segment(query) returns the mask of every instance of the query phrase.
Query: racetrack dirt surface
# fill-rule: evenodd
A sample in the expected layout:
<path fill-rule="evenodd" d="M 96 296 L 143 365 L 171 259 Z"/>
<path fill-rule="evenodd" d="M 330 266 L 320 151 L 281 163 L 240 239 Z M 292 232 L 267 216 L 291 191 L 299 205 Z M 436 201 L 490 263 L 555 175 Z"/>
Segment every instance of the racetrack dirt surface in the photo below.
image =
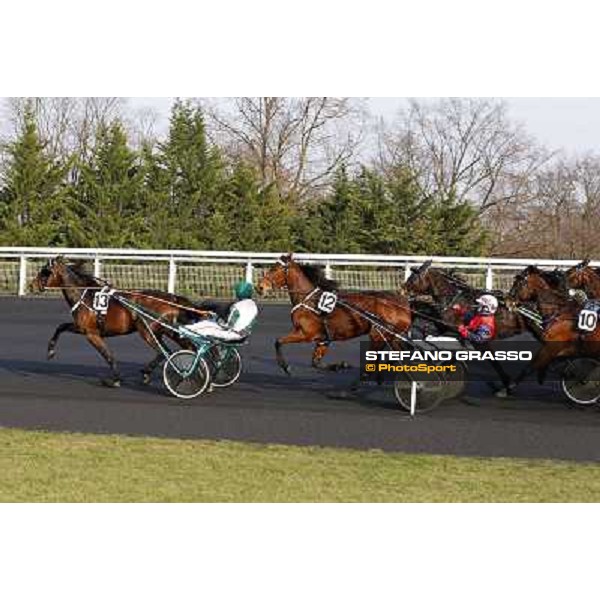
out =
<path fill-rule="evenodd" d="M 333 344 L 329 360 L 347 360 L 356 368 L 340 373 L 320 373 L 309 367 L 312 348 L 308 345 L 283 348 L 294 372 L 290 378 L 279 370 L 274 359 L 273 340 L 290 329 L 289 306 L 264 305 L 251 343 L 243 349 L 244 373 L 234 388 L 215 391 L 185 406 L 166 394 L 158 369 L 151 387 L 141 386 L 139 372 L 142 366 L 153 354 L 137 335 L 108 340 L 119 361 L 124 382 L 120 390 L 101 387 L 99 379 L 108 375 L 108 367 L 83 337 L 65 333 L 59 342 L 55 360 L 46 361 L 46 345 L 57 324 L 70 320 L 69 310 L 63 300 L 2 298 L 0 302 L 0 426 L 97 433 L 111 433 L 179 438 L 223 439 L 269 443 L 381 449 L 391 451 L 480 456 L 504 456 L 599 461 L 600 457 L 600 407 L 583 410 L 565 406 L 555 383 L 543 387 L 526 383 L 514 399 L 497 400 L 485 384 L 469 383 L 467 397 L 444 404 L 431 413 L 412 419 L 397 406 L 390 388 L 363 387 L 357 396 L 340 400 L 327 395 L 346 388 L 358 375 L 358 342 Z"/>

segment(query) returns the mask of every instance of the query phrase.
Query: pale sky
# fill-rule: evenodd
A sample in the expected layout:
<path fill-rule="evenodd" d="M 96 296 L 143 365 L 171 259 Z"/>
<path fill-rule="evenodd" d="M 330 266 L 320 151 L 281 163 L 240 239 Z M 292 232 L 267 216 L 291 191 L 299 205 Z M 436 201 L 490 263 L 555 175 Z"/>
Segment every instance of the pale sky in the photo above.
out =
<path fill-rule="evenodd" d="M 523 124 L 526 130 L 540 142 L 553 150 L 563 149 L 568 153 L 581 153 L 589 151 L 600 153 L 600 98 L 505 98 L 509 106 L 509 113 L 513 119 Z M 369 108 L 374 115 L 391 121 L 399 109 L 406 106 L 406 98 L 369 98 Z M 152 107 L 160 116 L 159 131 L 163 130 L 166 126 L 172 98 L 130 98 L 132 107 Z"/>

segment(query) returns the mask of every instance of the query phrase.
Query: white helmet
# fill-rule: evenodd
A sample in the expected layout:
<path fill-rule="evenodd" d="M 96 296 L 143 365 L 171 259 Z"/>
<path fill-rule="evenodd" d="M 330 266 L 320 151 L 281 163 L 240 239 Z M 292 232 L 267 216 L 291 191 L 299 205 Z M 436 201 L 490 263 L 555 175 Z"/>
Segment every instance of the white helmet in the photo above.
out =
<path fill-rule="evenodd" d="M 498 300 L 493 295 L 489 294 L 484 294 L 476 300 L 476 303 L 480 305 L 482 312 L 489 314 L 495 314 L 498 308 Z"/>

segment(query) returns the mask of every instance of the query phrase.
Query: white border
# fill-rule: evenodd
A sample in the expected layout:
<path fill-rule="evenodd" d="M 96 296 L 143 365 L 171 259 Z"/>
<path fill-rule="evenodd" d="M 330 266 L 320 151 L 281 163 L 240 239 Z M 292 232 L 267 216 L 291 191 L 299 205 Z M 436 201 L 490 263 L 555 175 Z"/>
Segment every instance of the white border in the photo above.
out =
<path fill-rule="evenodd" d="M 2 7 L 0 95 L 222 96 L 226 95 L 477 96 L 567 96 L 600 94 L 597 74 L 597 10 L 591 2 L 487 3 L 461 0 L 411 3 L 316 1 L 295 2 L 231 1 L 208 3 L 140 1 L 89 3 L 62 0 L 21 2 L 7 0 Z M 5 598 L 162 598 L 303 598 L 502 598 L 574 598 L 592 595 L 597 523 L 595 506 L 150 506 L 2 506 L 2 586 Z"/>

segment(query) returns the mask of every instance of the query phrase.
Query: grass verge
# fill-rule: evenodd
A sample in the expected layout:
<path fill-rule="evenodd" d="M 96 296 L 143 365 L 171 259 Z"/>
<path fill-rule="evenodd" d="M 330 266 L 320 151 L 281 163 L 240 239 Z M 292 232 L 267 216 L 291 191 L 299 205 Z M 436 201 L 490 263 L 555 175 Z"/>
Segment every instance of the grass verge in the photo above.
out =
<path fill-rule="evenodd" d="M 52 433 L 3 429 L 0 433 L 0 502 L 230 502 L 288 502 L 341 501 L 364 502 L 539 502 L 600 502 L 600 465 L 567 462 L 505 459 L 480 459 L 317 448 L 308 448 L 222 442 L 171 440 L 114 436 Z"/>

